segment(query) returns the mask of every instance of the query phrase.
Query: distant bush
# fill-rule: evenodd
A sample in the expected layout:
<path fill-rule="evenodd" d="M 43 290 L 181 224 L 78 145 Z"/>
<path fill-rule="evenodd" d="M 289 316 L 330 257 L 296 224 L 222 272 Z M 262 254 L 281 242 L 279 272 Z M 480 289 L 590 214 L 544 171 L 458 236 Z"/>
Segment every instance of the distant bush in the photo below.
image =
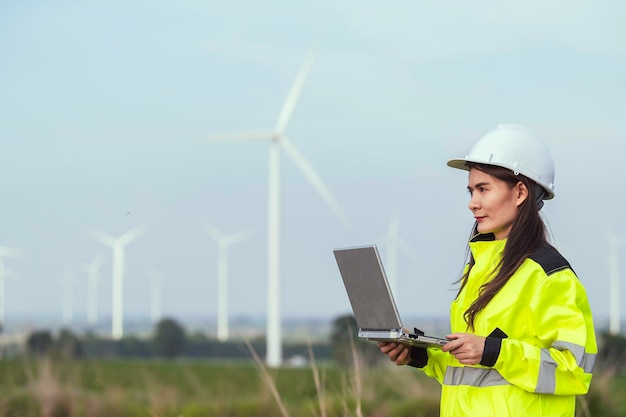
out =
<path fill-rule="evenodd" d="M 378 364 L 385 358 L 381 353 L 376 343 L 364 340 L 358 338 L 358 326 L 354 315 L 345 315 L 337 318 L 333 321 L 331 337 L 331 347 L 333 357 L 338 364 L 343 367 L 350 367 L 354 366 L 354 356 L 359 355 L 358 361 L 370 366 Z"/>
<path fill-rule="evenodd" d="M 153 340 L 154 348 L 157 355 L 168 358 L 173 358 L 179 356 L 183 351 L 185 344 L 185 330 L 182 325 L 173 319 L 169 318 L 165 318 L 158 322 Z"/>
<path fill-rule="evenodd" d="M 602 333 L 599 338 L 599 350 L 596 364 L 597 368 L 602 370 L 609 369 L 614 369 L 615 372 L 624 372 L 626 369 L 626 338 L 622 335 L 613 335 L 609 333 Z"/>
<path fill-rule="evenodd" d="M 50 349 L 53 343 L 53 338 L 51 333 L 47 330 L 40 330 L 32 332 L 27 338 L 26 345 L 27 351 L 33 354 L 38 355 L 43 355 L 47 353 Z"/>
<path fill-rule="evenodd" d="M 60 333 L 54 342 L 52 348 L 55 355 L 68 359 L 71 358 L 78 358 L 83 356 L 82 340 L 75 334 L 67 329 L 62 329 Z"/>

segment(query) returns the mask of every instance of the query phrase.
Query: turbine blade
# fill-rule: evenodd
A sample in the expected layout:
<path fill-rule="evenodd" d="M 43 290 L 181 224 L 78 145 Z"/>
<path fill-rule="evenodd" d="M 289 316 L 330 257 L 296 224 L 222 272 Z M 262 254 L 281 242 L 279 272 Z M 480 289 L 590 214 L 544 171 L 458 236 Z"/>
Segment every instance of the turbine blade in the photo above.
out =
<path fill-rule="evenodd" d="M 398 239 L 399 231 L 399 219 L 398 214 L 394 212 L 390 221 L 388 229 L 388 237 L 392 239 Z"/>
<path fill-rule="evenodd" d="M 285 151 L 320 195 L 333 212 L 344 224 L 348 224 L 348 220 L 346 214 L 316 172 L 308 162 L 296 149 L 286 137 L 283 137 L 281 144 Z"/>
<path fill-rule="evenodd" d="M 210 224 L 205 222 L 203 225 L 208 234 L 210 235 L 212 239 L 216 241 L 218 244 L 224 240 L 224 238 L 223 234 L 214 227 L 214 226 Z"/>
<path fill-rule="evenodd" d="M 224 134 L 212 136 L 208 138 L 204 139 L 204 141 L 229 141 L 252 140 L 261 140 L 268 139 L 275 135 L 275 131 L 265 130 L 256 130 L 252 131 L 244 131 Z"/>
<path fill-rule="evenodd" d="M 619 245 L 624 244 L 626 244 L 626 235 L 617 235 L 614 230 L 605 225 L 604 224 L 603 229 L 606 238 L 608 239 L 611 244 Z"/>
<path fill-rule="evenodd" d="M 122 246 L 126 246 L 134 240 L 139 236 L 145 231 L 145 227 L 144 226 L 140 224 L 124 234 L 120 237 L 118 239 L 122 245 Z"/>
<path fill-rule="evenodd" d="M 400 237 L 398 237 L 397 244 L 399 249 L 401 250 L 408 256 L 413 260 L 417 262 L 419 261 L 419 257 L 415 251 L 413 249 L 405 240 Z"/>
<path fill-rule="evenodd" d="M 226 237 L 228 245 L 233 245 L 249 239 L 254 235 L 250 232 L 248 231 L 245 231 L 236 233 L 226 236 Z"/>
<path fill-rule="evenodd" d="M 9 257 L 20 258 L 24 257 L 24 251 L 20 249 L 9 247 L 4 246 L 0 246 L 0 257 Z"/>
<path fill-rule="evenodd" d="M 89 232 L 90 236 L 104 244 L 112 247 L 115 244 L 116 240 L 115 238 L 101 231 L 94 229 L 90 229 Z"/>
<path fill-rule="evenodd" d="M 100 253 L 91 261 L 90 266 L 90 267 L 95 268 L 99 268 L 102 264 L 104 260 L 104 256 L 103 253 Z"/>
<path fill-rule="evenodd" d="M 281 110 L 276 126 L 276 130 L 279 134 L 284 133 L 287 127 L 307 76 L 313 63 L 314 53 L 310 52 L 307 57 L 296 78 L 289 92 Z"/>

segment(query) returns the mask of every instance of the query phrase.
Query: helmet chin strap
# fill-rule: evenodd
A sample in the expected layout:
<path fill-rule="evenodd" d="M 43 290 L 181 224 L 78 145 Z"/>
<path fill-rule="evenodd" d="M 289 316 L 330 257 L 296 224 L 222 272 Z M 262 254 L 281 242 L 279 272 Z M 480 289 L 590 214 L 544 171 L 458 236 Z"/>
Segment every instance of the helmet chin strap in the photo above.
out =
<path fill-rule="evenodd" d="M 538 212 L 543 207 L 544 203 L 543 198 L 545 195 L 545 191 L 542 187 L 537 184 L 535 185 L 536 197 L 536 203 L 538 208 Z"/>

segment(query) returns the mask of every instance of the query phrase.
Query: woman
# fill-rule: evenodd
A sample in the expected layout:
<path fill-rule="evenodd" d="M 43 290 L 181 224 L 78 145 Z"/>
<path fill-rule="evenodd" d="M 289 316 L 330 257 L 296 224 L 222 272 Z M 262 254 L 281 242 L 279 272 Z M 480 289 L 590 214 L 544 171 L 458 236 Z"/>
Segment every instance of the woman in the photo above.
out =
<path fill-rule="evenodd" d="M 554 197 L 554 167 L 552 157 L 545 143 L 531 131 L 519 125 L 501 125 L 480 138 L 466 157 L 449 161 L 448 166 L 469 171 L 468 189 L 470 196 L 469 208 L 475 219 L 472 237 L 469 243 L 468 262 L 459 283 L 459 291 L 450 308 L 452 334 L 446 336 L 450 341 L 440 349 L 411 347 L 400 344 L 379 342 L 380 350 L 398 365 L 408 365 L 419 368 L 442 384 L 441 417 L 522 416 L 575 416 L 575 396 L 588 392 L 597 349 L 592 317 L 585 290 L 567 261 L 547 241 L 544 224 L 539 214 L 544 201 Z"/>

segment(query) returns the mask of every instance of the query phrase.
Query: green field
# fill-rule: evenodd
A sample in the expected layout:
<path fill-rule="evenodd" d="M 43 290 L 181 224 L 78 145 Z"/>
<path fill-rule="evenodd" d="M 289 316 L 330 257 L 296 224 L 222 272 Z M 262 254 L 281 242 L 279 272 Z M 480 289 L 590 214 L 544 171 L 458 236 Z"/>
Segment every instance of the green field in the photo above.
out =
<path fill-rule="evenodd" d="M 438 417 L 440 385 L 408 367 L 384 366 L 369 368 L 361 366 L 352 370 L 342 370 L 331 364 L 304 367 L 267 370 L 253 360 L 241 361 L 74 360 L 54 361 L 50 359 L 15 359 L 0 361 L 0 416 L 15 417 L 131 417 L 140 416 L 163 417 L 196 417 L 309 416 Z M 626 380 L 604 373 L 596 376 L 590 394 L 579 400 L 578 416 L 625 416 L 626 408 L 620 400 L 626 393 Z"/>

